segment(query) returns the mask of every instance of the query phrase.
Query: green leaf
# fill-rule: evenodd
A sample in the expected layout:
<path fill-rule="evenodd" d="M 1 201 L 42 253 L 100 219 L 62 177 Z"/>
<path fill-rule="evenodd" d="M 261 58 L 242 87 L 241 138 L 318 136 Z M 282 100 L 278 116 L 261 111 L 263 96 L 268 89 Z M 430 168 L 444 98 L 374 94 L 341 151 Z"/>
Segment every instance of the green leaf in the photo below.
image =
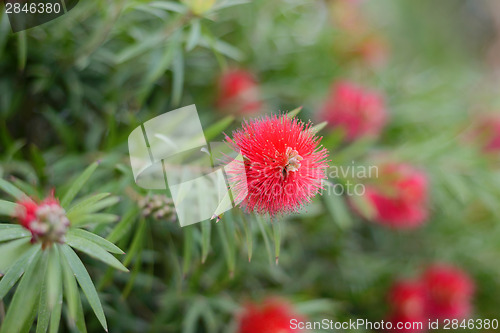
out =
<path fill-rule="evenodd" d="M 90 256 L 122 271 L 128 272 L 128 269 L 117 259 L 112 255 L 95 243 L 77 235 L 68 233 L 66 236 L 66 243 L 72 247 L 76 249 L 85 253 Z"/>
<path fill-rule="evenodd" d="M 78 306 L 77 310 L 76 327 L 80 333 L 87 333 L 86 325 L 84 315 L 82 304 L 80 298 L 79 294 L 78 296 L 78 300 L 77 305 Z"/>
<path fill-rule="evenodd" d="M 136 208 L 132 208 L 134 209 L 131 209 L 124 215 L 122 219 L 111 232 L 108 236 L 107 240 L 113 243 L 115 243 L 122 239 L 123 236 L 129 231 L 133 224 L 137 215 L 138 209 Z"/>
<path fill-rule="evenodd" d="M 85 267 L 78 256 L 76 254 L 68 245 L 64 244 L 60 247 L 65 256 L 69 265 L 88 300 L 89 303 L 97 317 L 99 321 L 105 330 L 108 331 L 108 329 L 103 309 L 96 290 L 94 285 Z"/>
<path fill-rule="evenodd" d="M 62 292 L 61 287 L 62 283 L 61 274 L 61 270 L 60 257 L 59 252 L 58 245 L 54 245 L 47 251 L 49 256 L 48 263 L 46 279 L 47 281 L 47 300 L 50 311 L 55 307 L 59 299 Z"/>
<path fill-rule="evenodd" d="M 72 227 L 89 225 L 89 224 L 112 223 L 116 222 L 119 218 L 117 215 L 104 213 L 98 213 L 94 214 L 83 214 L 73 218 L 72 221 L 70 218 L 71 225 Z"/>
<path fill-rule="evenodd" d="M 172 103 L 175 107 L 180 104 L 182 98 L 184 82 L 184 56 L 182 51 L 179 47 L 174 51 L 174 55 L 172 63 L 172 74 L 173 72 L 172 81 Z"/>
<path fill-rule="evenodd" d="M 241 61 L 245 58 L 245 54 L 237 48 L 221 40 L 215 40 L 209 36 L 205 34 L 199 40 L 199 45 L 210 49 L 215 52 L 222 54 L 232 59 L 237 61 Z"/>
<path fill-rule="evenodd" d="M 4 243 L 0 245 L 0 273 L 5 272 L 9 269 L 12 264 L 13 264 L 22 257 L 24 253 L 25 253 L 33 246 L 30 242 L 30 238 L 22 238 Z"/>
<path fill-rule="evenodd" d="M 78 304 L 80 300 L 78 288 L 75 277 L 66 259 L 61 257 L 61 263 L 63 279 L 64 293 L 68 307 L 69 316 L 73 322 L 76 322 L 77 315 L 78 309 Z"/>
<path fill-rule="evenodd" d="M 200 20 L 196 19 L 191 23 L 191 27 L 188 38 L 186 42 L 186 51 L 190 51 L 195 48 L 200 38 L 201 34 L 201 29 Z"/>
<path fill-rule="evenodd" d="M 194 227 L 192 226 L 188 226 L 184 228 L 183 251 L 183 276 L 186 276 L 188 272 L 191 265 L 192 259 L 192 252 L 194 245 L 194 237 L 193 233 L 194 231 Z"/>
<path fill-rule="evenodd" d="M 26 267 L 29 267 L 33 259 L 40 249 L 40 245 L 32 247 L 26 252 L 9 268 L 7 272 L 0 281 L 0 300 L 3 299 L 8 292 L 14 285 L 22 275 L 24 272 Z"/>
<path fill-rule="evenodd" d="M 265 223 L 259 215 L 256 215 L 255 217 L 260 230 L 264 240 L 266 249 L 267 250 L 270 263 L 271 265 L 273 262 L 273 256 L 271 250 L 270 242 L 269 239 L 264 223 Z"/>
<path fill-rule="evenodd" d="M 328 125 L 328 122 L 324 121 L 310 128 L 310 130 L 312 134 L 316 134 Z"/>
<path fill-rule="evenodd" d="M 287 113 L 287 117 L 291 119 L 295 118 L 302 110 L 304 108 L 301 106 Z"/>
<path fill-rule="evenodd" d="M 10 195 L 17 200 L 25 199 L 29 199 L 29 197 L 25 193 L 9 182 L 1 178 L 0 179 L 0 189 Z"/>
<path fill-rule="evenodd" d="M 88 167 L 84 171 L 73 183 L 72 185 L 66 192 L 63 196 L 61 202 L 61 206 L 65 208 L 68 207 L 71 202 L 72 201 L 94 172 L 98 166 L 98 162 L 94 162 Z"/>
<path fill-rule="evenodd" d="M 18 188 L 30 197 L 33 198 L 40 197 L 40 195 L 37 191 L 37 190 L 33 185 L 18 178 L 14 177 L 12 177 L 11 181 L 12 185 L 13 185 Z"/>
<path fill-rule="evenodd" d="M 16 208 L 17 204 L 15 204 L 15 203 L 3 200 L 0 200 L 0 215 L 9 216 L 9 217 L 14 215 Z"/>
<path fill-rule="evenodd" d="M 133 239 L 132 243 L 124 260 L 124 266 L 128 266 L 137 253 L 139 252 L 142 247 L 144 241 L 146 229 L 146 222 L 144 218 L 143 218 L 139 221 L 139 225 Z"/>
<path fill-rule="evenodd" d="M 27 58 L 27 42 L 26 31 L 21 31 L 17 33 L 17 41 L 18 61 L 18 66 L 19 70 L 23 71 L 25 69 Z"/>
<path fill-rule="evenodd" d="M 60 321 L 62 309 L 62 289 L 58 296 L 57 301 L 51 315 L 49 333 L 57 333 L 59 330 Z"/>
<path fill-rule="evenodd" d="M 107 240 L 95 234 L 85 230 L 81 229 L 71 229 L 68 233 L 68 235 L 73 235 L 78 237 L 87 239 L 87 240 L 92 242 L 101 247 L 105 250 L 112 253 L 120 254 L 124 254 L 124 252 L 118 247 L 114 244 Z"/>
<path fill-rule="evenodd" d="M 7 313 L 1 327 L 0 333 L 7 333 L 18 332 L 28 325 L 30 320 L 31 315 L 34 308 L 38 302 L 43 280 L 45 273 L 47 256 L 43 252 L 39 251 L 31 264 L 27 267 L 10 305 Z"/>
<path fill-rule="evenodd" d="M 203 221 L 202 223 L 201 221 L 202 241 L 202 258 L 201 260 L 203 264 L 205 262 L 208 255 L 210 249 L 211 229 L 211 221 Z"/>
<path fill-rule="evenodd" d="M 248 254 L 248 258 L 249 262 L 251 262 L 253 250 L 253 241 L 252 226 L 249 222 L 245 217 L 243 213 L 241 213 L 242 222 L 244 227 L 244 231 L 246 236 L 246 242 Z"/>
<path fill-rule="evenodd" d="M 80 200 L 70 207 L 67 211 L 67 216 L 69 216 L 73 214 L 77 215 L 82 212 L 87 212 L 87 209 L 92 208 L 95 203 L 99 202 L 110 195 L 110 193 L 101 193 L 93 195 L 92 195 L 81 200 Z"/>
<path fill-rule="evenodd" d="M 353 225 L 352 219 L 347 208 L 347 204 L 342 196 L 336 195 L 335 193 L 333 194 L 324 196 L 324 200 L 326 204 L 326 207 L 332 217 L 334 222 L 342 229 L 345 229 Z"/>
<path fill-rule="evenodd" d="M 177 2 L 171 1 L 156 1 L 149 3 L 149 6 L 156 8 L 164 9 L 165 10 L 179 13 L 183 13 L 187 11 L 187 7 L 184 6 L 184 5 Z"/>
<path fill-rule="evenodd" d="M 232 124 L 235 118 L 234 116 L 229 115 L 218 121 L 210 126 L 205 130 L 204 131 L 205 137 L 207 141 L 211 141 L 214 139 L 223 132 L 226 128 Z"/>
<path fill-rule="evenodd" d="M 228 0 L 224 1 L 221 1 L 215 5 L 211 8 L 210 12 L 217 11 L 226 8 L 234 6 L 236 6 L 249 3 L 252 1 L 250 0 Z"/>
<path fill-rule="evenodd" d="M 36 329 L 36 333 L 46 333 L 50 322 L 51 311 L 48 305 L 47 294 L 47 283 L 48 281 L 46 277 L 43 282 L 40 294 L 39 301 L 37 323 Z"/>
<path fill-rule="evenodd" d="M 13 225 L 11 226 L 13 227 L 9 228 L 0 229 L 0 242 L 17 239 L 20 238 L 27 237 L 31 236 L 31 232 L 21 226 L 17 225 Z"/>
<path fill-rule="evenodd" d="M 215 226 L 216 230 L 218 231 L 219 237 L 223 247 L 223 250 L 226 261 L 231 278 L 232 277 L 234 273 L 235 267 L 235 262 L 234 253 L 231 245 L 228 240 L 228 237 L 226 233 L 224 224 L 228 223 L 227 219 L 224 223 L 220 223 Z"/>
<path fill-rule="evenodd" d="M 66 147 L 72 151 L 76 148 L 76 137 L 70 127 L 65 123 L 63 118 L 58 115 L 54 110 L 48 108 L 44 110 L 43 115 L 46 118 L 57 134 L 62 142 L 64 142 Z"/>
<path fill-rule="evenodd" d="M 275 259 L 276 265 L 278 265 L 279 261 L 281 242 L 281 223 L 280 219 L 276 219 L 276 220 L 272 222 L 273 231 L 275 248 Z"/>

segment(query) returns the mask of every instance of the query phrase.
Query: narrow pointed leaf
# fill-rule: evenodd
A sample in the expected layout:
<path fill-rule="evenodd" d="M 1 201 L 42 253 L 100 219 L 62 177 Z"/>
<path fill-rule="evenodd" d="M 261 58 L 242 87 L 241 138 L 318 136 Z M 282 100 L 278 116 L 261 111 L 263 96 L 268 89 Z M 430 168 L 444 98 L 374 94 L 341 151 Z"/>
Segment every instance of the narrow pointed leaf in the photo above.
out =
<path fill-rule="evenodd" d="M 29 198 L 25 193 L 9 182 L 1 178 L 0 179 L 0 189 L 10 195 L 17 200 Z"/>
<path fill-rule="evenodd" d="M 252 258 L 253 248 L 253 243 L 252 226 L 245 217 L 243 213 L 241 215 L 245 233 L 246 237 L 246 242 L 248 254 L 248 258 L 249 262 L 250 262 Z"/>
<path fill-rule="evenodd" d="M 10 216 L 9 217 L 14 215 L 15 211 L 17 205 L 15 203 L 3 200 L 0 200 L 0 215 L 6 216 Z"/>
<path fill-rule="evenodd" d="M 0 244 L 0 273 L 6 272 L 10 267 L 13 264 L 23 256 L 23 254 L 27 252 L 32 246 L 29 238 L 23 238 Z"/>
<path fill-rule="evenodd" d="M 61 249 L 76 278 L 88 300 L 89 303 L 97 317 L 99 321 L 105 330 L 108 331 L 108 329 L 103 309 L 96 290 L 94 285 L 85 267 L 76 253 L 72 250 L 70 246 L 65 244 L 61 246 Z"/>
<path fill-rule="evenodd" d="M 130 229 L 134 223 L 137 215 L 137 208 L 136 210 L 135 208 L 130 210 L 123 216 L 121 220 L 115 227 L 108 236 L 107 240 L 113 243 L 115 243 L 119 241 Z"/>
<path fill-rule="evenodd" d="M 40 291 L 45 273 L 47 256 L 41 252 L 37 252 L 37 256 L 26 270 L 25 274 L 24 274 L 13 298 L 10 304 L 5 318 L 0 329 L 0 333 L 6 333 L 19 332 L 24 329 L 31 319 L 33 311 L 39 300 Z"/>
<path fill-rule="evenodd" d="M 186 276 L 188 272 L 191 265 L 192 259 L 192 251 L 194 243 L 194 235 L 193 237 L 194 228 L 193 226 L 189 226 L 184 228 L 184 233 L 183 254 L 183 276 Z"/>
<path fill-rule="evenodd" d="M 0 242 L 27 237 L 31 236 L 31 232 L 21 226 L 17 225 L 12 225 L 12 228 L 0 229 Z"/>
<path fill-rule="evenodd" d="M 281 222 L 278 218 L 277 220 L 273 221 L 272 226 L 273 226 L 273 230 L 275 249 L 275 260 L 277 265 L 279 261 L 281 242 Z"/>
<path fill-rule="evenodd" d="M 61 293 L 62 280 L 61 275 L 61 270 L 59 250 L 57 245 L 54 245 L 48 250 L 49 254 L 47 273 L 46 280 L 47 278 L 47 300 L 50 311 L 55 307 Z"/>
<path fill-rule="evenodd" d="M 49 333 L 57 333 L 59 330 L 60 321 L 62 309 L 62 293 L 59 293 L 56 304 L 53 310 L 52 311 L 50 321 Z"/>
<path fill-rule="evenodd" d="M 235 118 L 234 116 L 229 115 L 218 121 L 204 130 L 204 134 L 207 141 L 210 141 L 214 139 L 230 126 L 233 122 Z"/>
<path fill-rule="evenodd" d="M 38 310 L 39 308 L 37 320 L 36 333 L 46 333 L 50 322 L 50 317 L 51 313 L 50 309 L 48 305 L 47 292 L 47 283 L 48 281 L 46 277 L 43 282 L 40 294 L 39 303 Z"/>
<path fill-rule="evenodd" d="M 78 303 L 80 300 L 78 288 L 75 277 L 66 259 L 61 257 L 61 263 L 63 279 L 64 295 L 66 302 L 68 306 L 68 310 L 69 316 L 73 322 L 76 322 L 77 315 L 78 309 Z"/>
<path fill-rule="evenodd" d="M 311 133 L 316 134 L 328 125 L 328 122 L 324 121 L 310 128 Z"/>
<path fill-rule="evenodd" d="M 292 119 L 293 118 L 297 116 L 302 110 L 303 107 L 301 106 L 287 113 L 287 117 Z"/>
<path fill-rule="evenodd" d="M 73 227 L 78 226 L 83 226 L 91 224 L 109 223 L 113 223 L 117 221 L 118 221 L 119 217 L 117 215 L 104 213 L 96 213 L 94 214 L 89 214 L 81 215 L 72 219 L 70 219 L 71 224 Z"/>
<path fill-rule="evenodd" d="M 100 193 L 85 198 L 77 202 L 73 205 L 67 211 L 67 215 L 73 214 L 77 214 L 81 212 L 86 212 L 89 207 L 90 207 L 97 202 L 98 202 L 104 199 L 109 196 L 110 196 L 110 193 Z"/>
<path fill-rule="evenodd" d="M 96 169 L 99 163 L 95 162 L 88 167 L 87 167 L 81 175 L 76 179 L 72 185 L 66 192 L 63 196 L 61 202 L 61 206 L 66 208 L 68 206 L 88 180 L 93 173 Z"/>
<path fill-rule="evenodd" d="M 127 272 L 129 270 L 117 259 L 112 255 L 95 243 L 88 240 L 88 239 L 80 237 L 74 234 L 67 234 L 66 239 L 66 243 L 72 247 L 76 249 L 85 253 L 90 256 L 122 271 Z"/>
<path fill-rule="evenodd" d="M 22 275 L 27 267 L 32 263 L 33 259 L 38 251 L 40 250 L 40 245 L 32 247 L 17 261 L 11 266 L 7 272 L 0 281 L 0 300 L 3 299 L 8 292 L 14 285 Z"/>
<path fill-rule="evenodd" d="M 107 240 L 95 234 L 85 230 L 81 229 L 71 229 L 68 233 L 68 235 L 73 235 L 77 237 L 84 238 L 92 242 L 109 252 L 117 254 L 124 254 L 124 252 L 118 247 L 114 244 Z"/>
<path fill-rule="evenodd" d="M 211 221 L 203 221 L 202 223 L 201 221 L 202 241 L 202 263 L 204 263 L 205 262 L 208 255 L 210 249 L 211 229 Z"/>

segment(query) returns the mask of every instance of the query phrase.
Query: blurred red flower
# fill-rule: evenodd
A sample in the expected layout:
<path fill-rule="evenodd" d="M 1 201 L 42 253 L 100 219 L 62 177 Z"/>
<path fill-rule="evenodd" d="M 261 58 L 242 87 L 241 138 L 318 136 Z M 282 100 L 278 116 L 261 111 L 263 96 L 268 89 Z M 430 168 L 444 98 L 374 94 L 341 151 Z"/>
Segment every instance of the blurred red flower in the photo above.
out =
<path fill-rule="evenodd" d="M 241 115 L 246 115 L 258 113 L 262 107 L 258 85 L 253 75 L 249 71 L 241 69 L 233 69 L 224 72 L 219 79 L 218 84 L 218 95 L 216 104 L 218 108 L 228 113 L 233 113 Z"/>
<path fill-rule="evenodd" d="M 427 269 L 424 273 L 422 278 L 428 292 L 428 310 L 431 317 L 437 319 L 465 319 L 470 315 L 471 309 L 471 301 L 474 290 L 474 283 L 466 273 L 459 269 L 449 265 L 441 264 L 435 264 Z"/>
<path fill-rule="evenodd" d="M 244 162 L 240 170 L 226 170 L 231 184 L 246 184 L 248 192 L 241 205 L 248 211 L 255 211 L 259 213 L 268 213 L 272 216 L 278 213 L 296 211 L 305 203 L 310 201 L 319 191 L 322 187 L 322 180 L 326 178 L 327 159 L 328 151 L 320 145 L 320 139 L 310 129 L 311 123 L 306 124 L 296 119 L 291 119 L 284 114 L 280 115 L 266 116 L 249 121 L 245 121 L 241 129 L 234 132 L 232 138 L 226 137 L 227 142 L 232 146 L 235 151 L 240 152 L 244 158 Z"/>
<path fill-rule="evenodd" d="M 407 280 L 402 280 L 395 283 L 390 290 L 388 299 L 391 310 L 389 317 L 387 320 L 392 323 L 392 327 L 391 332 L 424 332 L 427 324 L 426 313 L 426 292 L 423 284 L 417 281 Z M 417 327 L 417 323 L 421 323 L 421 325 Z M 399 324 L 401 328 L 397 329 Z M 406 323 L 407 328 L 404 327 Z"/>
<path fill-rule="evenodd" d="M 42 240 L 44 247 L 54 242 L 64 243 L 66 233 L 70 223 L 66 216 L 66 212 L 60 205 L 58 200 L 52 195 L 37 203 L 29 197 L 18 201 L 14 216 L 24 228 L 28 229 L 32 235 L 32 243 Z"/>
<path fill-rule="evenodd" d="M 428 218 L 428 180 L 426 174 L 407 164 L 388 163 L 379 167 L 379 179 L 374 183 L 365 185 L 365 197 L 373 209 L 373 216 L 364 216 L 375 222 L 395 228 L 405 229 L 414 228 L 422 224 Z"/>
<path fill-rule="evenodd" d="M 331 91 L 324 104 L 320 112 L 320 119 L 327 121 L 330 128 L 340 128 L 345 132 L 347 141 L 352 141 L 364 137 L 378 137 L 387 121 L 387 112 L 384 98 L 380 93 L 363 88 L 347 81 L 339 81 L 332 86 Z"/>
<path fill-rule="evenodd" d="M 467 274 L 461 270 L 452 266 L 444 264 L 435 264 L 428 267 L 427 269 L 418 280 L 406 280 L 395 282 L 389 292 L 388 300 L 390 308 L 390 313 L 388 319 L 393 325 L 392 332 L 423 332 L 427 330 L 427 324 L 428 320 L 460 319 L 465 319 L 470 315 L 472 306 L 472 298 L 474 291 L 474 284 Z M 423 323 L 421 331 L 415 327 L 404 329 L 397 329 L 397 325 L 403 323 L 413 323 L 418 322 Z"/>
<path fill-rule="evenodd" d="M 267 299 L 261 304 L 248 303 L 240 314 L 238 319 L 238 333 L 277 333 L 300 332 L 302 330 L 291 329 L 290 321 L 293 319 L 303 321 L 300 317 L 295 314 L 290 304 L 282 300 L 274 299 Z"/>

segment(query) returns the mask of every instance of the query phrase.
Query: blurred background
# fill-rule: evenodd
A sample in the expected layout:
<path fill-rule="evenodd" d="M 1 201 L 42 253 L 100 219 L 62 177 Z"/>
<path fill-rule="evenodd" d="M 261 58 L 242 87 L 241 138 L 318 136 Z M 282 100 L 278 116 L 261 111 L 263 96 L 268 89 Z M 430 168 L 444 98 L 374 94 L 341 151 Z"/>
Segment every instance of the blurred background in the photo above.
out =
<path fill-rule="evenodd" d="M 454 319 L 499 319 L 500 191 L 500 101 L 498 90 L 500 67 L 500 3 L 495 0 L 364 0 L 219 0 L 152 1 L 146 0 L 85 0 L 63 16 L 41 26 L 12 34 L 6 14 L 0 16 L 0 175 L 21 187 L 26 183 L 35 186 L 40 197 L 69 187 L 77 175 L 92 162 L 100 160 L 101 166 L 85 188 L 87 193 L 110 192 L 122 199 L 110 212 L 121 217 L 117 224 L 95 224 L 91 230 L 118 244 L 127 254 L 122 258 L 130 273 L 116 272 L 87 257 L 82 257 L 96 285 L 112 332 L 291 332 L 288 319 L 345 321 L 358 319 L 427 322 L 427 318 Z M 319 195 L 303 212 L 280 217 L 281 238 L 269 217 L 233 210 L 224 215 L 218 224 L 208 221 L 182 229 L 177 223 L 170 198 L 164 192 L 146 192 L 135 185 L 128 157 L 127 136 L 144 121 L 190 103 L 197 106 L 207 141 L 219 141 L 241 126 L 241 120 L 304 107 L 296 117 L 317 124 L 327 120 L 320 132 L 333 167 L 380 165 L 378 178 L 364 179 L 330 173 L 329 184 L 344 184 L 348 181 L 366 184 L 366 194 L 358 198 L 347 195 Z M 88 331 L 102 330 L 88 305 L 84 304 Z M 490 332 L 494 327 L 473 326 L 472 332 Z M 275 265 L 276 242 L 280 237 L 279 265 Z M 62 320 L 60 331 L 75 331 Z"/>

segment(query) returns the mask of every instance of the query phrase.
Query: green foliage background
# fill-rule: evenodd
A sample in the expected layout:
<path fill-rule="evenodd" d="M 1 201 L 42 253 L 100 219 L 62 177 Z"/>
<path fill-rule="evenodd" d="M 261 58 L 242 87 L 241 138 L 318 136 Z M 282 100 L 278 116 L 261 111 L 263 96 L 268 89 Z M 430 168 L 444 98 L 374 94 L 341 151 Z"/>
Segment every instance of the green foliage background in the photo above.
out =
<path fill-rule="evenodd" d="M 235 314 L 242 302 L 272 294 L 290 298 L 308 318 L 381 320 L 386 314 L 385 295 L 392 281 L 399 276 L 412 276 L 424 266 L 435 261 L 452 262 L 471 274 L 477 285 L 474 315 L 478 318 L 498 318 L 499 299 L 500 209 L 500 172 L 496 165 L 461 139 L 475 111 L 498 108 L 497 82 L 484 56 L 495 34 L 488 1 L 444 0 L 401 1 L 397 0 L 367 1 L 362 7 L 373 26 L 390 41 L 391 58 L 387 67 L 373 68 L 339 51 L 348 36 L 334 25 L 328 11 L 329 1 L 289 0 L 220 1 L 209 11 L 197 17 L 184 4 L 172 1 L 122 0 L 106 1 L 84 0 L 67 15 L 42 26 L 12 35 L 6 15 L 0 21 L 0 175 L 19 184 L 33 184 L 42 196 L 55 187 L 56 195 L 69 187 L 80 172 L 97 159 L 102 163 L 84 188 L 86 193 L 111 192 L 122 200 L 107 211 L 122 217 L 117 224 L 95 223 L 90 229 L 115 243 L 127 253 L 122 258 L 130 273 L 117 272 L 90 258 L 81 255 L 97 287 L 112 332 L 232 332 Z M 329 132 L 323 132 L 333 165 L 367 164 L 371 152 L 384 150 L 425 169 L 431 177 L 432 218 L 424 227 L 412 232 L 398 232 L 367 223 L 352 214 L 343 197 L 319 196 L 304 214 L 288 216 L 282 223 L 280 265 L 274 265 L 274 233 L 268 220 L 234 210 L 226 214 L 220 224 L 207 222 L 181 229 L 176 222 L 141 216 L 137 198 L 146 195 L 134 183 L 128 160 L 127 137 L 134 128 L 149 119 L 180 106 L 196 104 L 206 131 L 215 134 L 206 140 L 216 140 L 240 123 L 220 114 L 214 106 L 215 84 L 218 75 L 229 66 L 249 67 L 258 76 L 269 113 L 305 106 L 299 117 L 312 120 L 333 81 L 339 78 L 350 78 L 383 91 L 387 96 L 391 120 L 380 141 L 341 145 Z M 84 304 L 88 331 L 101 330 L 88 304 Z M 60 330 L 75 330 L 63 321 Z M 8 309 L 10 295 L 4 300 Z"/>

